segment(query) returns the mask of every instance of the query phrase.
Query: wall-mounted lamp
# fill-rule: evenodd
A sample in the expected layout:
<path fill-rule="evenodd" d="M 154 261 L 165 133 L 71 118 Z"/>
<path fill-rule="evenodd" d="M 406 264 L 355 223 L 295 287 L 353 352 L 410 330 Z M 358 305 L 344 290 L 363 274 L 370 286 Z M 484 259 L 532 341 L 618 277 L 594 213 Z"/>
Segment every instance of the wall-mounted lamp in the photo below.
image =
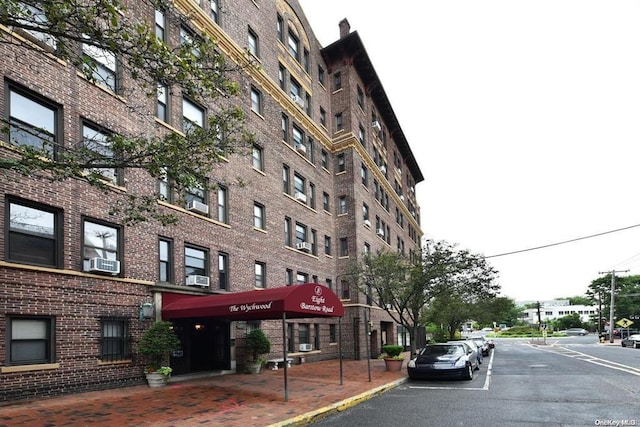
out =
<path fill-rule="evenodd" d="M 152 319 L 154 316 L 154 305 L 150 302 L 145 302 L 140 305 L 139 316 L 139 320 Z"/>

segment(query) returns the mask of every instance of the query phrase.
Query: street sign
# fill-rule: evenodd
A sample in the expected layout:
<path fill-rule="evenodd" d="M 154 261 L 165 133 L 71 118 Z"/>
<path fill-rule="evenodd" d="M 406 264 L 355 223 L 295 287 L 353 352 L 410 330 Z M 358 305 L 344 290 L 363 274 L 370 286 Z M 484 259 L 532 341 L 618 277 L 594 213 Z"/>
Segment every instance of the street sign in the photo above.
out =
<path fill-rule="evenodd" d="M 634 322 L 628 319 L 624 318 L 623 318 L 618 321 L 615 323 L 619 326 L 623 328 L 627 328 L 633 324 Z"/>
<path fill-rule="evenodd" d="M 547 324 L 543 323 L 541 324 L 540 325 L 540 329 L 544 331 L 545 330 L 547 329 Z"/>

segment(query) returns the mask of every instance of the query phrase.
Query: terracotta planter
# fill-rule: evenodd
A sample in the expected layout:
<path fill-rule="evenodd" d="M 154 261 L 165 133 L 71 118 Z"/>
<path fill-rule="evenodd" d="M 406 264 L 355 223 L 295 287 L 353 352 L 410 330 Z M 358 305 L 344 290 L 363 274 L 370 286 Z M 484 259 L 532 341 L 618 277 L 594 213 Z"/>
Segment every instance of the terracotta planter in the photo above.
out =
<path fill-rule="evenodd" d="M 401 371 L 404 360 L 402 359 L 385 358 L 384 360 L 385 362 L 386 370 L 389 371 Z"/>
<path fill-rule="evenodd" d="M 165 386 L 167 382 L 168 376 L 160 373 L 154 372 L 150 372 L 152 373 L 146 373 L 146 377 L 149 387 L 161 387 Z"/>

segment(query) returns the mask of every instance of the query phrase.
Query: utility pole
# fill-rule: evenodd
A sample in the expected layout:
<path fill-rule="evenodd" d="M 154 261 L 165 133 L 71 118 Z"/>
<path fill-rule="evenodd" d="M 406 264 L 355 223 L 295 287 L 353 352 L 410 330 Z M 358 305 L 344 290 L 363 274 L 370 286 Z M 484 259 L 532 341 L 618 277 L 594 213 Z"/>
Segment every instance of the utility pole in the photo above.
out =
<path fill-rule="evenodd" d="M 615 289 L 615 278 L 616 270 L 612 270 L 611 272 L 599 272 L 599 274 L 611 274 L 611 283 L 610 312 L 609 329 L 610 343 L 614 343 L 614 311 Z M 621 273 L 630 271 L 629 270 L 625 270 L 623 271 L 617 271 Z"/>

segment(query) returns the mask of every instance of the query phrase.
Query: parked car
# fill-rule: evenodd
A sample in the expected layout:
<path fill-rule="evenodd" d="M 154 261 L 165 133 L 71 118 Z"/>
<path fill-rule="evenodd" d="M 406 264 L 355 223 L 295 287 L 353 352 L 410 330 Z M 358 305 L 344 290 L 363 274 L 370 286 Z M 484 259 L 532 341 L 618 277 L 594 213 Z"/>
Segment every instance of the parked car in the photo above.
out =
<path fill-rule="evenodd" d="M 480 350 L 483 357 L 485 357 L 489 356 L 490 349 L 489 345 L 489 341 L 483 336 L 470 336 L 472 337 L 467 337 L 467 340 L 470 340 L 475 342 L 478 346 Z"/>
<path fill-rule="evenodd" d="M 473 380 L 473 371 L 479 369 L 479 365 L 477 357 L 477 351 L 470 345 L 462 340 L 455 342 L 426 344 L 408 363 L 407 371 L 410 379 L 423 379 L 438 377 L 460 377 L 467 380 Z"/>
<path fill-rule="evenodd" d="M 495 344 L 493 340 L 492 339 L 488 339 L 488 345 L 490 349 L 494 349 L 495 348 Z"/>
<path fill-rule="evenodd" d="M 635 334 L 627 337 L 621 340 L 621 343 L 622 347 L 625 347 L 640 348 L 640 334 Z"/>
<path fill-rule="evenodd" d="M 563 333 L 567 335 L 574 336 L 578 335 L 583 336 L 589 334 L 589 333 L 590 332 L 585 329 L 581 328 L 569 328 L 569 329 L 558 331 L 561 333 Z"/>

